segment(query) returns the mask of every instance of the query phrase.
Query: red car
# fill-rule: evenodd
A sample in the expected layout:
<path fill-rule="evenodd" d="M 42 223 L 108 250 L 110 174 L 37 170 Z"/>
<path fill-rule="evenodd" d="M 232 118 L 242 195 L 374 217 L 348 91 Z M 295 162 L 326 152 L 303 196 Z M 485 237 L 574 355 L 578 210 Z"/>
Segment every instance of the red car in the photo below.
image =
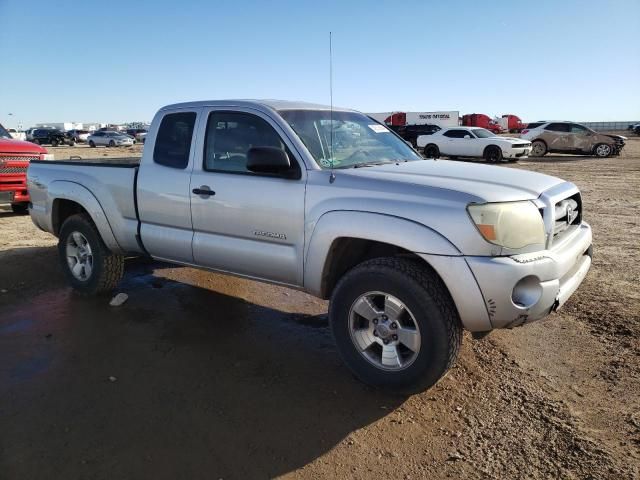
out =
<path fill-rule="evenodd" d="M 48 154 L 46 149 L 33 143 L 14 139 L 4 127 L 0 124 L 0 204 L 11 204 L 12 210 L 17 213 L 26 213 L 28 208 L 29 196 L 26 183 L 26 173 L 30 160 L 45 160 L 52 159 L 52 155 Z"/>

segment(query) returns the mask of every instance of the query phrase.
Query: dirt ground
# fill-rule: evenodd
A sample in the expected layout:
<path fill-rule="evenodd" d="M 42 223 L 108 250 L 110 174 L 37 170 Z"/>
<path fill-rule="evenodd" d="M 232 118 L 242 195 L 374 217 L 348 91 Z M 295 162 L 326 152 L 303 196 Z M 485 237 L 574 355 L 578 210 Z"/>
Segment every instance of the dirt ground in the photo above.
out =
<path fill-rule="evenodd" d="M 108 307 L 109 298 L 81 299 L 67 287 L 58 264 L 54 238 L 37 230 L 28 218 L 0 210 L 0 478 L 6 479 L 95 478 L 307 478 L 531 478 L 640 478 L 640 138 L 631 138 L 622 157 L 606 159 L 560 156 L 525 160 L 508 167 L 540 171 L 574 181 L 583 192 L 586 219 L 594 227 L 594 265 L 583 285 L 562 309 L 545 321 L 508 331 L 497 331 L 479 342 L 465 334 L 461 356 L 449 375 L 431 390 L 408 398 L 387 395 L 364 386 L 351 377 L 337 356 L 327 324 L 326 303 L 289 289 L 131 258 L 121 290 L 130 298 L 121 308 Z M 69 155 L 139 155 L 141 147 L 127 149 L 51 148 L 59 160 Z"/>

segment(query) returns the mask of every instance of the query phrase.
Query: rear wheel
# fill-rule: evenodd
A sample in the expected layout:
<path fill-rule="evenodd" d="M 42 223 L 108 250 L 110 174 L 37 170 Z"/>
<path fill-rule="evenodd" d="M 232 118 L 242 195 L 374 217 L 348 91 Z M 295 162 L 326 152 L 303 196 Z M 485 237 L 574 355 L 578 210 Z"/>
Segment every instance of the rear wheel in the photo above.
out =
<path fill-rule="evenodd" d="M 492 145 L 486 148 L 484 152 L 484 157 L 487 162 L 495 163 L 501 161 L 503 157 L 502 154 L 502 150 L 498 146 Z"/>
<path fill-rule="evenodd" d="M 599 157 L 604 158 L 610 156 L 613 150 L 611 146 L 607 144 L 599 144 L 595 146 L 594 151 L 595 155 Z"/>
<path fill-rule="evenodd" d="M 364 383 L 402 393 L 419 392 L 432 386 L 443 376 L 455 361 L 461 344 L 462 334 L 460 323 L 455 307 L 446 289 L 438 277 L 424 266 L 409 260 L 389 257 L 369 260 L 353 268 L 340 280 L 333 293 L 329 311 L 330 322 L 336 345 L 347 367 Z"/>
<path fill-rule="evenodd" d="M 109 143 L 109 147 L 115 147 L 115 143 L 112 139 Z"/>
<path fill-rule="evenodd" d="M 86 215 L 78 214 L 69 217 L 63 224 L 60 230 L 58 246 L 58 251 L 61 264 L 66 276 L 73 288 L 85 295 L 93 295 L 110 291 L 115 288 L 123 275 L 124 269 L 124 257 L 110 252 L 103 242 L 94 224 Z"/>
<path fill-rule="evenodd" d="M 33 139 L 32 142 L 33 143 L 37 145 L 41 144 L 40 143 L 40 140 L 38 139 Z"/>
<path fill-rule="evenodd" d="M 91 140 L 90 142 L 89 140 L 89 145 L 91 148 L 95 148 L 96 147 L 95 143 Z"/>
<path fill-rule="evenodd" d="M 53 147 L 57 147 L 59 143 L 57 139 L 52 139 L 51 144 Z"/>
<path fill-rule="evenodd" d="M 535 140 L 532 144 L 532 148 L 531 152 L 532 156 L 539 157 L 540 157 L 544 156 L 547 152 L 547 148 L 546 143 L 540 140 Z"/>
<path fill-rule="evenodd" d="M 439 158 L 440 154 L 440 152 L 438 146 L 433 144 L 428 144 L 424 149 L 424 154 L 426 158 L 435 158 L 433 159 Z"/>

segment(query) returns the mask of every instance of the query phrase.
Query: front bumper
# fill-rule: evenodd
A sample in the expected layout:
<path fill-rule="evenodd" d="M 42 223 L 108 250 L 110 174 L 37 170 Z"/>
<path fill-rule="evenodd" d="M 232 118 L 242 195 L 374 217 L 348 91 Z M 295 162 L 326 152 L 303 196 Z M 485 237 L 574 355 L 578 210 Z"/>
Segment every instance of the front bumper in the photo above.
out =
<path fill-rule="evenodd" d="M 466 261 L 474 276 L 481 291 L 492 328 L 509 328 L 544 318 L 550 313 L 563 305 L 579 286 L 585 277 L 591 265 L 592 245 L 592 233 L 589 225 L 583 222 L 570 237 L 564 238 L 561 243 L 545 251 L 506 257 L 466 257 Z"/>
<path fill-rule="evenodd" d="M 503 158 L 525 158 L 529 156 L 531 152 L 531 147 L 526 147 L 524 148 L 517 148 L 503 149 Z"/>

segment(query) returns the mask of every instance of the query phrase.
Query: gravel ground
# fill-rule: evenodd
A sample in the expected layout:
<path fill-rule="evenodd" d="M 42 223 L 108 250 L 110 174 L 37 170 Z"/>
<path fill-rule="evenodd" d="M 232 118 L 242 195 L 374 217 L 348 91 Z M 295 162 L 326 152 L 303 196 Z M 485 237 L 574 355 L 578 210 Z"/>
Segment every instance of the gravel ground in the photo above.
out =
<path fill-rule="evenodd" d="M 594 227 L 594 265 L 584 284 L 561 310 L 547 320 L 509 331 L 498 331 L 478 342 L 465 335 L 461 356 L 449 375 L 429 391 L 407 398 L 385 395 L 357 383 L 340 363 L 326 325 L 326 303 L 291 290 L 184 268 L 131 259 L 121 290 L 129 294 L 129 302 L 115 311 L 107 306 L 108 299 L 81 299 L 69 291 L 58 268 L 54 238 L 35 229 L 28 218 L 0 211 L 0 469 L 3 478 L 262 478 L 280 476 L 287 478 L 638 478 L 640 474 L 640 184 L 640 138 L 631 138 L 622 157 L 607 159 L 561 156 L 525 160 L 505 168 L 523 168 L 556 175 L 576 183 L 583 192 L 586 219 Z M 59 160 L 69 156 L 137 156 L 142 147 L 127 149 L 91 149 L 83 147 L 51 149 Z"/>

